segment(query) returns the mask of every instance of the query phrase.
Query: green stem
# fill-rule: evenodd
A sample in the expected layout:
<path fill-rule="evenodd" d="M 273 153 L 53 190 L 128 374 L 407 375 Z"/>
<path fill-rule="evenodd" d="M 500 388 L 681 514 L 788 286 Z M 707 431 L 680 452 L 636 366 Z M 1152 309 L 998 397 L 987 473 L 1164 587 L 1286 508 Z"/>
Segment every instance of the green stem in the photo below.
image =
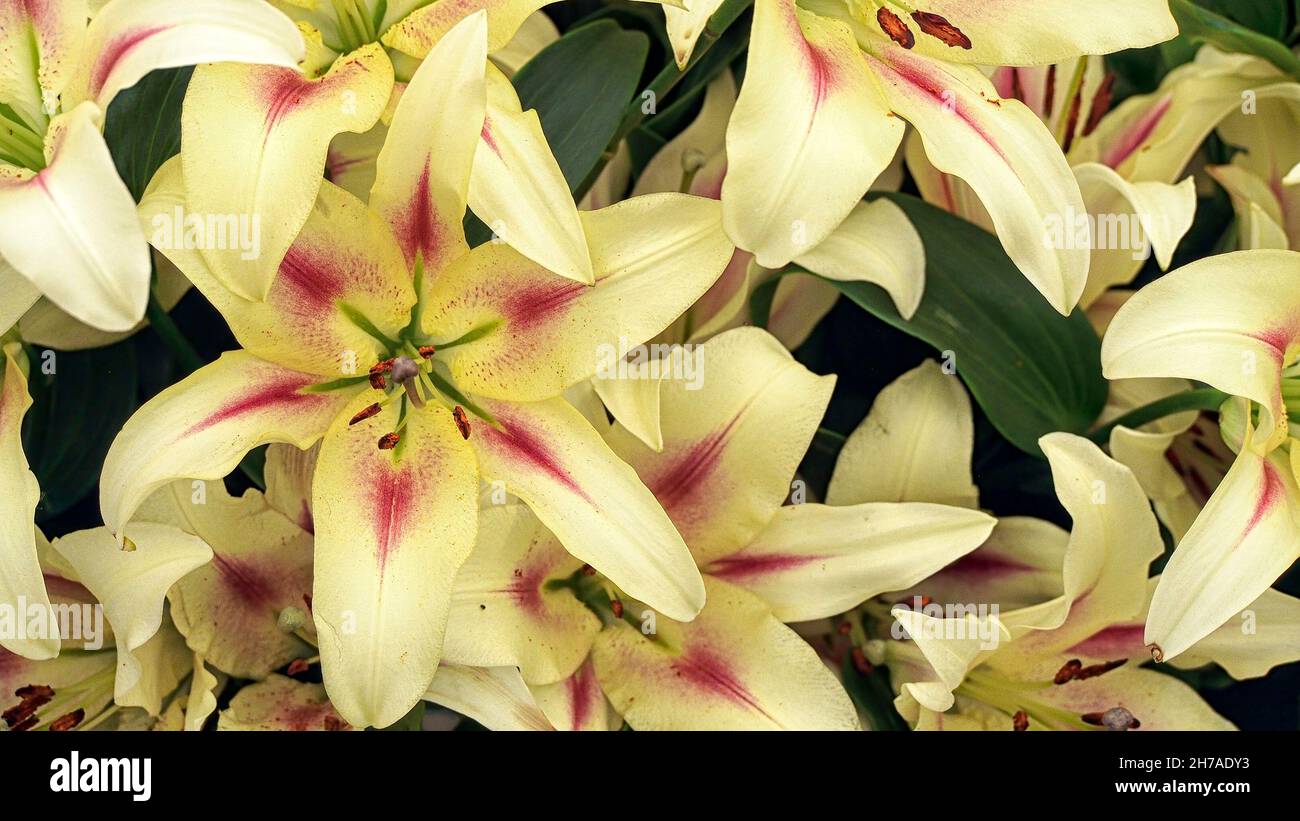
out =
<path fill-rule="evenodd" d="M 1100 444 L 1108 443 L 1111 432 L 1117 427 L 1122 426 L 1134 429 L 1168 416 L 1187 411 L 1215 411 L 1230 398 L 1230 394 L 1211 388 L 1201 388 L 1166 397 L 1131 411 L 1108 423 L 1089 434 L 1090 439 Z"/>
<path fill-rule="evenodd" d="M 694 48 L 692 56 L 684 70 L 677 67 L 676 62 L 671 60 L 650 83 L 645 90 L 652 93 L 656 106 L 700 60 L 751 4 L 754 0 L 725 0 L 709 20 Z M 606 166 L 614 157 L 621 142 L 649 116 L 643 105 L 645 94 L 644 90 L 627 108 L 618 128 L 598 161 L 574 192 L 575 201 L 581 201 L 595 183 Z"/>
<path fill-rule="evenodd" d="M 176 357 L 179 363 L 187 374 L 196 371 L 205 364 L 202 358 L 184 335 L 158 300 L 155 292 L 151 291 L 146 310 L 146 315 L 152 327 L 168 348 Z"/>

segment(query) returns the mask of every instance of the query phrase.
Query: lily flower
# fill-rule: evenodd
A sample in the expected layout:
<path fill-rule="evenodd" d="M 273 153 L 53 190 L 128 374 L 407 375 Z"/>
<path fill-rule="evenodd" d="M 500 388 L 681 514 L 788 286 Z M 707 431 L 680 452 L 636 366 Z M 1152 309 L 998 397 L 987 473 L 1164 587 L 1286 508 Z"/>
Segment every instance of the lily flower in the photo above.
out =
<path fill-rule="evenodd" d="M 387 725 L 404 715 L 427 689 L 437 668 L 453 579 L 474 545 L 479 478 L 498 481 L 529 505 L 571 551 L 667 614 L 689 621 L 703 605 L 703 586 L 682 538 L 644 485 L 561 395 L 596 373 L 601 349 L 625 337 L 640 343 L 662 330 L 717 279 L 733 249 L 722 234 L 717 203 L 684 195 L 647 196 L 581 215 L 594 264 L 595 285 L 583 285 L 544 269 L 506 244 L 488 243 L 467 252 L 461 226 L 491 85 L 484 78 L 488 40 L 485 15 L 475 14 L 444 36 L 424 60 L 398 105 L 368 206 L 329 182 L 322 182 L 315 208 L 286 254 L 265 301 L 248 301 L 223 285 L 196 249 L 161 248 L 223 314 L 242 346 L 156 396 L 128 422 L 108 453 L 100 487 L 105 524 L 118 533 L 149 493 L 176 478 L 218 479 L 231 471 L 249 449 L 270 441 L 306 448 L 324 437 L 313 482 L 315 545 L 313 610 L 327 689 L 340 713 L 352 726 Z M 143 221 L 185 206 L 188 176 L 183 157 L 161 168 L 140 206 Z"/>
<path fill-rule="evenodd" d="M 292 67 L 304 54 L 302 39 L 290 21 L 266 3 L 255 0 L 112 0 L 92 15 L 87 0 L 66 0 L 39 4 L 6 3 L 0 11 L 0 257 L 0 285 L 31 306 L 41 293 L 73 317 L 103 331 L 126 331 L 138 323 L 144 314 L 150 285 L 149 246 L 135 216 L 135 202 L 119 176 L 101 133 L 105 113 L 115 96 L 153 70 L 202 63 L 249 63 Z"/>
<path fill-rule="evenodd" d="M 1238 453 L 1231 467 L 1175 550 L 1155 591 L 1145 638 L 1157 660 L 1175 658 L 1259 597 L 1300 555 L 1300 495 L 1296 483 L 1296 446 L 1290 419 L 1299 336 L 1294 327 L 1296 307 L 1277 295 L 1293 293 L 1300 273 L 1300 254 L 1291 251 L 1253 250 L 1213 256 L 1172 272 L 1139 291 L 1118 311 L 1103 341 L 1102 356 L 1106 378 L 1174 377 L 1204 382 L 1234 397 L 1222 407 L 1223 440 Z"/>
<path fill-rule="evenodd" d="M 427 5 L 409 1 L 333 0 L 328 3 L 296 0 L 278 5 L 298 23 L 310 47 L 301 67 L 215 65 L 197 67 L 188 89 L 182 119 L 183 165 L 189 210 L 203 215 L 231 215 L 257 225 L 258 249 L 202 248 L 205 262 L 233 293 L 247 300 L 265 300 L 286 254 L 314 210 L 333 140 L 340 134 L 366 135 L 382 119 L 387 123 L 403 88 L 393 62 L 409 72 L 456 23 L 471 15 L 486 15 L 488 51 L 505 48 L 536 6 L 515 15 L 495 4 Z M 592 284 L 594 271 L 584 227 L 560 168 L 547 146 L 536 111 L 523 111 L 510 80 L 495 65 L 488 65 L 486 115 L 478 117 L 481 138 L 469 150 L 476 155 L 467 197 L 471 209 L 503 240 L 540 265 L 577 282 Z M 431 247 L 423 248 L 428 267 L 466 250 L 450 236 L 442 237 L 437 260 Z"/>
<path fill-rule="evenodd" d="M 696 391 L 680 380 L 665 380 L 663 392 L 664 447 L 657 454 L 619 423 L 606 432 L 610 447 L 637 470 L 678 526 L 703 574 L 709 602 L 689 624 L 649 609 L 617 582 L 590 575 L 559 547 L 555 537 L 516 506 L 486 508 L 478 546 L 459 576 L 445 650 L 449 660 L 476 666 L 517 665 L 545 714 L 557 728 L 592 729 L 612 726 L 606 702 L 635 729 L 731 728 L 856 729 L 858 719 L 846 693 L 812 648 L 786 624 L 825 618 L 886 590 L 905 589 L 984 542 L 995 522 L 981 512 L 928 503 L 828 506 L 809 502 L 782 505 L 792 491 L 791 481 L 828 403 L 834 378 L 816 376 L 797 363 L 775 338 L 760 329 L 740 328 L 723 333 L 701 346 L 706 377 Z"/>
<path fill-rule="evenodd" d="M 67 632 L 60 656 L 46 660 L 27 660 L 0 649 L 0 703 L 6 730 L 59 730 L 164 726 L 168 712 L 183 712 L 180 703 L 189 701 L 192 718 L 199 726 L 217 704 L 202 698 L 208 675 L 200 658 L 192 655 L 164 610 L 166 592 L 177 579 L 211 558 L 211 552 L 200 539 L 165 525 L 138 521 L 128 528 L 131 550 L 121 549 L 105 528 L 77 531 L 50 543 L 38 534 L 42 571 L 54 604 L 44 606 L 58 630 Z M 177 687 L 188 676 L 195 682 L 183 697 Z"/>
<path fill-rule="evenodd" d="M 1078 186 L 1054 138 L 1034 113 L 1017 100 L 1003 98 L 977 65 L 1036 65 L 1158 43 L 1178 32 L 1165 0 L 1081 5 L 1068 0 L 987 4 L 936 1 L 918 6 L 889 2 L 757 0 L 745 78 L 727 133 L 727 175 L 722 190 L 724 224 L 737 246 L 753 252 L 762 266 L 778 269 L 824 240 L 849 215 L 894 156 L 908 122 L 918 130 L 933 166 L 964 179 L 980 197 L 1009 256 L 1057 310 L 1068 315 L 1084 289 L 1088 269 L 1087 249 L 1048 243 L 1048 221 L 1084 211 Z"/>
<path fill-rule="evenodd" d="M 1109 289 L 1133 281 L 1152 250 L 1161 268 L 1168 269 L 1179 242 L 1192 225 L 1197 203 L 1196 181 L 1189 175 L 1180 180 L 1197 151 L 1216 128 L 1232 142 L 1267 119 L 1255 116 L 1256 109 L 1282 116 L 1300 100 L 1300 86 L 1266 61 L 1249 55 L 1226 54 L 1206 45 L 1191 62 L 1172 70 L 1153 93 L 1133 96 L 1112 110 L 1111 97 L 1114 81 L 1100 57 L 1077 58 L 1049 66 L 997 68 L 991 79 L 1001 95 L 1021 100 L 1041 118 L 1063 150 L 1080 187 L 1087 212 L 1062 215 L 1060 240 L 1090 251 L 1089 275 L 1080 302 L 1086 309 L 1099 302 Z M 988 212 L 964 181 L 938 171 L 927 159 L 918 139 L 913 135 L 906 146 L 908 164 L 926 200 L 993 231 L 994 226 Z M 1278 186 L 1289 165 L 1269 173 Z M 1226 169 L 1211 174 L 1236 178 L 1236 172 Z M 1274 198 L 1272 193 L 1256 198 L 1262 204 Z M 1080 228 L 1090 228 L 1088 243 Z M 1251 197 L 1263 192 L 1251 187 Z"/>
<path fill-rule="evenodd" d="M 1164 552 L 1154 519 L 1133 474 L 1082 437 L 1054 433 L 1040 441 L 1051 462 L 1058 493 L 1074 521 L 1069 539 L 1009 542 L 983 556 L 994 578 L 988 587 L 965 580 L 934 578 L 939 597 L 921 607 L 896 606 L 891 613 L 904 628 L 904 641 L 875 642 L 868 654 L 889 663 L 899 694 L 896 706 L 919 729 L 1144 729 L 1233 729 L 1189 687 L 1174 677 L 1135 666 L 1149 657 L 1140 635 L 1152 592 L 1161 580 L 1147 578 L 1150 562 Z M 1247 607 L 1248 620 L 1230 619 L 1190 650 L 1179 666 L 1193 667 L 1216 661 L 1237 679 L 1261 676 L 1274 666 L 1300 658 L 1300 600 L 1270 590 Z M 996 592 L 1031 599 L 1029 604 L 986 615 L 945 609 Z M 1047 560 L 1049 553 L 1061 561 L 1054 598 L 1042 598 L 1041 578 L 1024 571 Z"/>

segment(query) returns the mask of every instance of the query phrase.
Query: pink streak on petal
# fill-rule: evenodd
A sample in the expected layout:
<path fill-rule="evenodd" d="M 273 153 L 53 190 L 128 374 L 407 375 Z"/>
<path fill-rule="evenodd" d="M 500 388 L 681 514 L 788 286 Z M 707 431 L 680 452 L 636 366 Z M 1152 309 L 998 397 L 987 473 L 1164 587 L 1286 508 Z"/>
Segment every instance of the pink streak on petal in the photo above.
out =
<path fill-rule="evenodd" d="M 286 412 L 299 407 L 307 408 L 331 401 L 330 397 L 323 394 L 305 394 L 298 392 L 315 382 L 315 378 L 309 375 L 293 372 L 284 372 L 274 374 L 240 394 L 234 401 L 219 408 L 186 430 L 185 436 L 196 434 L 219 424 L 254 413 L 272 411 Z"/>
<path fill-rule="evenodd" d="M 438 251 L 442 244 L 441 227 L 431 201 L 429 158 L 426 162 L 404 209 L 393 217 L 395 232 L 408 262 L 413 265 L 418 251 L 426 264 L 438 258 Z"/>
<path fill-rule="evenodd" d="M 292 303 L 300 307 L 300 312 L 310 317 L 328 310 L 346 293 L 346 277 L 339 267 L 342 260 L 328 255 L 328 250 L 308 247 L 296 241 L 289 249 L 280 265 L 278 285 L 287 286 L 281 293 Z"/>
<path fill-rule="evenodd" d="M 691 685 L 710 694 L 752 710 L 777 723 L 773 717 L 765 711 L 758 701 L 737 678 L 724 659 L 707 648 L 696 645 L 691 647 L 680 657 L 672 662 L 670 666 L 674 673 Z"/>
<path fill-rule="evenodd" d="M 1286 491 L 1285 485 L 1275 466 L 1267 459 L 1263 461 L 1264 483 L 1254 509 L 1241 538 L 1237 542 L 1235 547 L 1239 546 L 1254 530 L 1277 504 L 1283 501 Z"/>
<path fill-rule="evenodd" d="M 272 590 L 267 580 L 260 575 L 258 570 L 247 561 L 213 552 L 213 563 L 221 579 L 230 590 L 247 605 L 254 606 L 272 603 Z"/>
<path fill-rule="evenodd" d="M 497 430 L 487 425 L 480 425 L 475 435 L 481 436 L 485 443 L 506 460 L 522 464 L 527 468 L 544 473 L 584 500 L 590 502 L 590 498 L 576 482 L 561 461 L 535 431 L 522 421 L 504 414 L 496 409 L 492 409 L 502 429 Z"/>
<path fill-rule="evenodd" d="M 384 577 L 387 562 L 395 550 L 400 546 L 416 504 L 416 490 L 411 471 L 406 468 L 396 468 L 382 460 L 376 463 L 370 478 L 368 493 L 368 502 L 375 535 L 377 565 L 380 578 Z"/>
<path fill-rule="evenodd" d="M 522 329 L 532 328 L 554 319 L 592 287 L 575 281 L 555 277 L 519 289 L 508 298 L 502 308 L 503 314 L 512 325 Z"/>
<path fill-rule="evenodd" d="M 746 580 L 767 575 L 795 569 L 810 563 L 821 561 L 829 557 L 814 555 L 786 554 L 768 554 L 748 556 L 740 553 L 718 559 L 711 564 L 706 571 L 709 575 L 731 581 Z"/>
<path fill-rule="evenodd" d="M 493 134 L 491 120 L 489 117 L 485 117 L 483 125 L 481 129 L 481 139 L 496 156 L 504 162 L 504 157 L 500 148 L 496 142 Z"/>
<path fill-rule="evenodd" d="M 744 411 L 733 416 L 726 425 L 692 444 L 666 460 L 667 464 L 654 475 L 646 479 L 646 484 L 671 516 L 674 508 L 689 507 L 690 503 L 700 503 L 702 495 L 699 491 L 699 486 L 708 480 L 719 467 L 726 443 Z"/>
<path fill-rule="evenodd" d="M 1103 152 L 1102 163 L 1112 168 L 1116 168 L 1126 160 L 1148 140 L 1169 110 L 1174 99 L 1171 94 L 1161 100 L 1148 112 L 1137 120 L 1124 132 Z"/>
<path fill-rule="evenodd" d="M 1097 659 L 1117 659 L 1147 654 L 1144 637 L 1145 623 L 1115 625 L 1108 627 L 1068 649 L 1066 655 Z"/>
<path fill-rule="evenodd" d="M 120 61 L 143 43 L 160 33 L 169 30 L 171 26 L 152 26 L 121 33 L 109 41 L 98 56 L 92 69 L 89 96 L 93 98 L 97 97 L 104 87 L 110 75 Z"/>

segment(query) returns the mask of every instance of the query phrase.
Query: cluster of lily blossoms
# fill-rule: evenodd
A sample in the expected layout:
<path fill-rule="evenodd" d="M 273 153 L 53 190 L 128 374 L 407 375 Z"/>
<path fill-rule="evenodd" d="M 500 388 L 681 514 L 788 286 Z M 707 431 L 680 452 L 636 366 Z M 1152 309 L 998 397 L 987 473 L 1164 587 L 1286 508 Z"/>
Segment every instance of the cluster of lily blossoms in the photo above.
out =
<path fill-rule="evenodd" d="M 1167 43 L 1180 34 L 1168 0 L 661 0 L 666 77 L 689 78 L 732 22 L 753 5 L 743 54 L 700 81 L 681 128 L 650 143 L 612 132 L 587 188 L 566 179 L 559 125 L 522 104 L 517 82 L 562 37 L 540 0 L 30 0 L 0 4 L 0 702 L 5 729 L 420 729 L 460 715 L 491 729 L 1232 729 L 1192 685 L 1169 670 L 1214 665 L 1239 680 L 1300 659 L 1300 601 L 1276 588 L 1300 552 L 1300 147 L 1277 137 L 1300 123 L 1300 81 L 1262 57 L 1205 46 L 1148 93 L 1117 97 L 1105 55 Z M 982 509 L 975 416 L 958 352 L 940 351 L 858 402 L 849 424 L 836 404 L 845 375 L 820 372 L 806 353 L 854 293 L 880 288 L 902 329 L 924 317 L 933 237 L 909 214 L 922 203 L 985 229 L 1051 322 L 1086 312 L 1110 400 L 1089 429 L 1043 431 L 1034 457 L 1055 491 L 1058 520 Z M 100 527 L 45 525 L 30 432 L 45 353 L 108 347 L 151 327 L 169 344 L 179 332 L 167 313 L 190 291 L 230 332 L 223 354 L 158 383 L 96 462 Z M 176 117 L 180 136 L 134 184 L 106 129 L 111 105 L 156 71 L 193 66 Z M 1238 229 L 1217 252 L 1175 268 L 1175 256 L 1213 185 L 1227 193 Z M 240 243 L 188 242 L 190 220 L 226 220 Z M 1132 227 L 1123 248 L 1100 240 L 1100 216 Z M 265 463 L 242 496 L 229 491 L 254 456 Z M 1204 162 L 1207 139 L 1239 148 L 1227 161 Z M 808 476 L 832 448 L 827 482 Z M 844 359 L 870 371 L 875 350 Z"/>

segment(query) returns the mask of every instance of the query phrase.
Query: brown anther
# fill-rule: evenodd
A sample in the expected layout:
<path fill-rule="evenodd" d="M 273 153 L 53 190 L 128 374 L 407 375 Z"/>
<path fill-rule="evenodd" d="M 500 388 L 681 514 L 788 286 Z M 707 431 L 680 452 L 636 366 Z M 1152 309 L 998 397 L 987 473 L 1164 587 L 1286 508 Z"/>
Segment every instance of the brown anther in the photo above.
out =
<path fill-rule="evenodd" d="M 1053 678 L 1054 685 L 1062 685 L 1076 678 L 1079 672 L 1082 668 L 1082 662 L 1078 659 L 1072 659 L 1064 665 L 1058 671 Z"/>
<path fill-rule="evenodd" d="M 1084 680 L 1102 675 L 1123 665 L 1127 662 L 1127 659 L 1120 659 L 1086 667 L 1078 671 L 1074 678 L 1077 680 Z"/>
<path fill-rule="evenodd" d="M 456 427 L 463 439 L 468 440 L 471 434 L 471 428 L 467 413 L 461 406 L 455 406 L 453 410 L 453 417 Z"/>
<path fill-rule="evenodd" d="M 922 11 L 917 11 L 910 14 L 913 19 L 925 33 L 935 37 L 951 47 L 958 47 L 968 50 L 972 49 L 972 42 L 962 31 L 940 15 Z"/>
<path fill-rule="evenodd" d="M 1056 65 L 1051 65 L 1048 69 L 1044 86 L 1043 101 L 1043 111 L 1050 113 L 1053 109 L 1054 105 L 1055 92 L 1057 69 Z"/>
<path fill-rule="evenodd" d="M 30 720 L 34 721 L 34 713 L 38 709 L 51 701 L 55 694 L 53 689 L 46 685 L 33 685 L 29 684 L 15 690 L 14 695 L 20 699 L 19 703 L 4 711 L 0 717 L 10 728 L 19 729 L 19 725 L 25 724 Z"/>
<path fill-rule="evenodd" d="M 1164 654 L 1162 648 L 1157 644 L 1147 645 L 1153 660 L 1158 663 L 1162 663 L 1164 660 Z"/>
<path fill-rule="evenodd" d="M 1028 730 L 1029 726 L 1029 719 L 1025 710 L 1018 710 L 1013 717 L 1013 730 L 1017 732 L 1023 732 Z"/>
<path fill-rule="evenodd" d="M 1103 726 L 1103 713 L 1099 712 L 1081 714 L 1081 720 L 1085 723 L 1094 726 Z"/>
<path fill-rule="evenodd" d="M 597 572 L 590 564 L 584 564 L 581 570 L 584 576 L 595 576 Z"/>
<path fill-rule="evenodd" d="M 384 435 L 378 440 L 377 447 L 381 450 L 390 450 L 396 447 L 400 439 L 399 433 L 391 432 Z"/>
<path fill-rule="evenodd" d="M 866 657 L 862 648 L 858 647 L 854 647 L 851 652 L 851 659 L 856 670 L 863 675 L 870 675 L 874 670 L 873 666 Z"/>
<path fill-rule="evenodd" d="M 85 709 L 79 708 L 62 716 L 61 716 L 51 723 L 50 731 L 70 731 L 81 723 L 85 717 Z"/>
<path fill-rule="evenodd" d="M 432 358 L 436 352 L 435 346 L 431 345 L 426 345 L 424 346 L 420 346 L 417 350 L 421 357 L 426 360 Z"/>
<path fill-rule="evenodd" d="M 338 717 L 330 714 L 326 714 L 323 720 L 323 726 L 326 731 L 342 731 L 348 726 Z"/>
<path fill-rule="evenodd" d="M 849 635 L 852 630 L 852 623 L 846 619 L 838 623 L 837 629 L 840 635 Z"/>
<path fill-rule="evenodd" d="M 295 676 L 308 671 L 311 667 L 306 660 L 299 658 L 292 661 L 285 672 L 289 676 Z"/>
<path fill-rule="evenodd" d="M 394 360 L 390 359 L 379 362 L 372 366 L 369 370 L 369 380 L 371 387 L 382 391 L 386 386 L 386 381 L 384 375 L 389 372 L 392 368 Z"/>
<path fill-rule="evenodd" d="M 16 725 L 11 727 L 11 730 L 16 732 L 29 730 L 38 724 L 38 720 L 34 715 L 28 717 Z"/>
<path fill-rule="evenodd" d="M 1103 80 L 1095 95 L 1090 109 L 1089 116 L 1082 133 L 1085 138 L 1094 132 L 1111 107 L 1116 76 L 1114 73 L 1108 73 Z"/>
<path fill-rule="evenodd" d="M 355 414 L 350 420 L 348 425 L 353 425 L 377 415 L 381 411 L 381 407 L 379 403 L 373 403 Z"/>
<path fill-rule="evenodd" d="M 615 598 L 611 600 L 610 604 L 612 612 L 616 618 L 623 618 L 624 606 L 620 599 Z"/>
<path fill-rule="evenodd" d="M 877 22 L 881 29 L 896 43 L 906 49 L 912 49 L 915 43 L 915 36 L 906 25 L 901 18 L 891 11 L 883 7 L 877 10 Z"/>

